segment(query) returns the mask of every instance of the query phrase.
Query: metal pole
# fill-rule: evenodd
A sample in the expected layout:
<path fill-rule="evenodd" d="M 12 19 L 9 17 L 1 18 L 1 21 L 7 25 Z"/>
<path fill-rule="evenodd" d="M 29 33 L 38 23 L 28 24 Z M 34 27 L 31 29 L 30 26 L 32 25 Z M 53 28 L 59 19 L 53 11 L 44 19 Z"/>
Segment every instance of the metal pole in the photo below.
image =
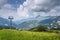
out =
<path fill-rule="evenodd" d="M 8 18 L 10 22 L 9 25 L 11 30 L 12 28 L 12 24 L 13 16 L 9 16 L 9 18 Z"/>

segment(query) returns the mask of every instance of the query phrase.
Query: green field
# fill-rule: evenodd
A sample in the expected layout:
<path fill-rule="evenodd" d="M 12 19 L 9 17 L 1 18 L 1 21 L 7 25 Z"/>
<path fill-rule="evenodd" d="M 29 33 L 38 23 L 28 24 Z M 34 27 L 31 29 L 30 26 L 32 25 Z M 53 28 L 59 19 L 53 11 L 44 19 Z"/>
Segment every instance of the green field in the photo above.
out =
<path fill-rule="evenodd" d="M 0 40 L 60 40 L 60 34 L 53 33 L 43 32 L 36 32 L 24 31 L 12 30 L 0 30 Z"/>

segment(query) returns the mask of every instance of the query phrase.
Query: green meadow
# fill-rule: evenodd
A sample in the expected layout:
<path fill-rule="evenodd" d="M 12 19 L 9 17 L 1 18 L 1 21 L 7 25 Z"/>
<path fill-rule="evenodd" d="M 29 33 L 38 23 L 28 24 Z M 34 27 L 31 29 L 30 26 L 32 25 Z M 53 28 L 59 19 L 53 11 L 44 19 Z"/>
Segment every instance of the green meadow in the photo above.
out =
<path fill-rule="evenodd" d="M 6 29 L 8 30 L 3 29 L 5 30 L 0 30 L 0 40 L 60 40 L 60 34 L 54 33 L 42 32 L 37 32 L 25 31 L 14 30 Z"/>

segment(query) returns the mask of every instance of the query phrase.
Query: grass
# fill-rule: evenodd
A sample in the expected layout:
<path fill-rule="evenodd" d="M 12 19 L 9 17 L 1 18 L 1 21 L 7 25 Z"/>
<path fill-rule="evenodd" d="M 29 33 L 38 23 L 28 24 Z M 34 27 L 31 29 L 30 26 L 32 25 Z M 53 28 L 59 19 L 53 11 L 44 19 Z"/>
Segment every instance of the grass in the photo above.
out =
<path fill-rule="evenodd" d="M 36 32 L 24 31 L 12 30 L 0 30 L 0 40 L 60 40 L 60 34 L 53 33 L 43 32 Z"/>

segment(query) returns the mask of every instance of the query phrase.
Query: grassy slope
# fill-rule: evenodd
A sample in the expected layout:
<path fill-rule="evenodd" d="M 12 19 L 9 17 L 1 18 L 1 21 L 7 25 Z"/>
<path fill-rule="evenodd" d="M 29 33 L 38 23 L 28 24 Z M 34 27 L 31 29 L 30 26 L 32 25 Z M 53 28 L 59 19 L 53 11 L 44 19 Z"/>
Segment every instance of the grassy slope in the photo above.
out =
<path fill-rule="evenodd" d="M 11 30 L 0 30 L 0 40 L 60 40 L 60 34 L 51 33 L 41 32 L 35 32 L 23 31 Z"/>

